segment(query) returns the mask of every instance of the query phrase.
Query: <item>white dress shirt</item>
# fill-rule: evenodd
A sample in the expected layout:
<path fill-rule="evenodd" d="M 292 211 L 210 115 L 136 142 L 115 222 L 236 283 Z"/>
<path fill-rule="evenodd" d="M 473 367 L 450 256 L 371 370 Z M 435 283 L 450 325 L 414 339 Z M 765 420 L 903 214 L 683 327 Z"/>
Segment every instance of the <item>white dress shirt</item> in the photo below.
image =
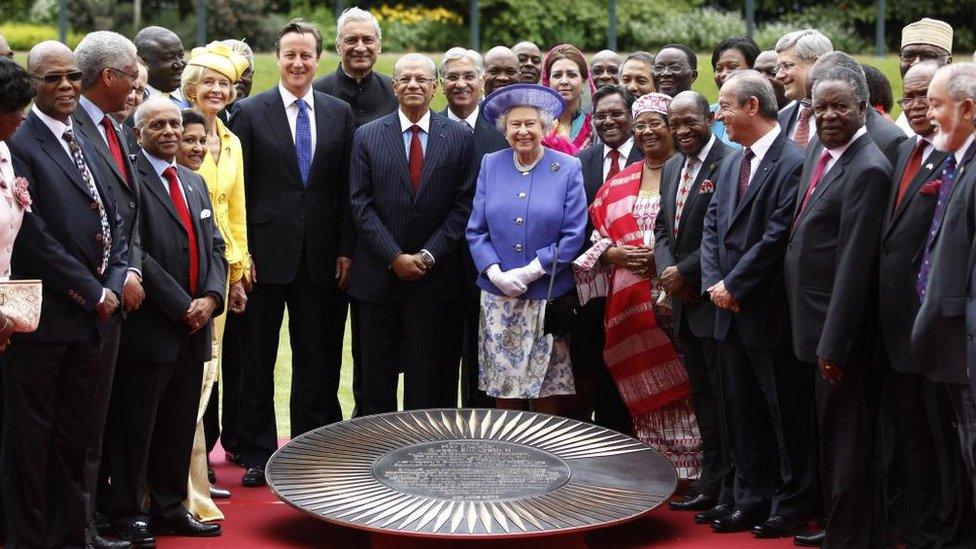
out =
<path fill-rule="evenodd" d="M 843 145 L 832 149 L 826 149 L 830 155 L 830 159 L 826 163 L 821 179 L 825 176 L 836 163 L 837 161 L 850 146 L 859 138 L 867 133 L 867 127 L 863 126 L 858 129 L 849 141 Z"/>
<path fill-rule="evenodd" d="M 626 167 L 628 158 L 634 145 L 634 139 L 631 137 L 617 148 L 620 153 L 618 161 L 618 173 Z M 603 181 L 605 182 L 609 173 L 611 165 L 611 159 L 610 154 L 613 148 L 605 144 L 604 143 L 603 158 L 603 168 L 602 173 Z"/>
<path fill-rule="evenodd" d="M 104 127 L 102 125 L 102 121 L 105 116 L 105 113 L 91 101 L 83 95 L 79 98 L 79 106 L 84 109 L 95 125 L 98 132 L 107 146 L 108 146 L 108 142 Z"/>
<path fill-rule="evenodd" d="M 954 154 L 957 164 L 957 166 L 961 166 L 966 152 L 976 139 L 976 134 L 970 134 L 967 139 L 963 146 L 958 149 Z"/>
<path fill-rule="evenodd" d="M 188 203 L 182 186 L 182 182 L 179 178 L 179 173 L 175 161 L 169 162 L 163 159 L 158 158 L 144 150 L 143 151 L 147 159 L 157 174 L 162 185 L 162 188 L 167 195 L 171 196 L 169 192 L 169 181 L 163 174 L 168 168 L 172 167 L 176 169 L 177 179 L 180 183 L 178 186 L 182 197 L 189 211 Z"/>
<path fill-rule="evenodd" d="M 279 83 L 278 88 L 282 98 L 292 137 L 294 144 L 296 137 L 296 131 L 297 119 L 299 112 L 299 108 L 296 102 L 298 98 L 288 91 L 284 86 Z M 314 113 L 314 99 L 313 90 L 310 86 L 306 93 L 302 98 L 306 102 L 309 119 L 310 127 L 312 159 L 314 158 L 317 140 L 317 132 L 316 121 Z"/>
<path fill-rule="evenodd" d="M 73 162 L 73 158 L 68 143 L 64 140 L 63 135 L 66 129 L 70 128 L 73 130 L 70 117 L 68 117 L 68 123 L 66 124 L 47 115 L 40 111 L 36 105 L 32 105 L 32 112 L 45 124 L 55 137 L 62 147 L 64 151 Z"/>
<path fill-rule="evenodd" d="M 780 135 L 781 129 L 779 125 L 775 124 L 772 129 L 761 137 L 749 147 L 753 154 L 750 164 L 750 168 L 749 185 L 756 174 L 758 167 L 776 138 Z"/>
<path fill-rule="evenodd" d="M 418 122 L 414 123 L 405 115 L 401 109 L 397 109 L 406 155 L 409 161 L 410 153 L 410 146 L 412 139 L 412 133 L 409 129 L 416 124 L 420 129 L 419 136 L 423 150 L 426 154 L 427 142 L 429 132 L 431 116 L 429 108 Z"/>
<path fill-rule="evenodd" d="M 470 115 L 462 120 L 467 123 L 471 130 L 475 130 L 477 122 L 480 111 L 480 105 L 475 107 L 474 111 Z M 447 113 L 448 118 L 455 121 L 461 121 L 462 119 L 457 116 L 449 107 Z"/>

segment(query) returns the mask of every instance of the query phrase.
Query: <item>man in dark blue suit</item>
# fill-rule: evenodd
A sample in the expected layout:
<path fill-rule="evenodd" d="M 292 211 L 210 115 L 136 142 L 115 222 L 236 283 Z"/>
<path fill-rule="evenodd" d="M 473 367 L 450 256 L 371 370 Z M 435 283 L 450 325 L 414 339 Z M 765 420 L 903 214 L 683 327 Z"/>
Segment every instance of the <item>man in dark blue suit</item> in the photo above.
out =
<path fill-rule="evenodd" d="M 244 486 L 264 485 L 264 465 L 277 447 L 274 400 L 274 374 L 281 324 L 286 304 L 289 312 L 289 329 L 292 351 L 291 436 L 295 436 L 343 418 L 337 395 L 342 358 L 342 334 L 335 324 L 346 319 L 334 311 L 345 306 L 344 291 L 349 280 L 355 236 L 349 216 L 348 165 L 354 120 L 350 107 L 344 102 L 312 89 L 312 81 L 322 50 L 322 38 L 317 27 L 295 20 L 279 31 L 276 52 L 280 81 L 276 87 L 240 102 L 230 127 L 241 141 L 244 159 L 249 244 L 256 280 L 241 322 L 244 347 L 241 380 L 241 398 L 237 424 L 240 462 L 248 468 L 241 480 Z"/>
<path fill-rule="evenodd" d="M 718 119 L 724 121 L 730 138 L 745 148 L 727 157 L 716 178 L 716 190 L 705 219 L 701 248 L 702 296 L 715 304 L 715 337 L 726 390 L 726 408 L 735 474 L 733 493 L 734 510 L 718 509 L 700 518 L 717 518 L 711 527 L 720 533 L 752 529 L 758 537 L 792 536 L 809 518 L 816 499 L 811 375 L 801 369 L 792 354 L 782 266 L 802 163 L 802 152 L 776 124 L 776 96 L 769 82 L 757 71 L 744 71 L 729 78 L 720 89 Z"/>
<path fill-rule="evenodd" d="M 797 370 L 815 376 L 815 394 L 820 444 L 820 466 L 827 527 L 823 547 L 878 547 L 881 528 L 873 521 L 878 507 L 874 454 L 878 361 L 876 286 L 880 235 L 892 167 L 864 128 L 866 111 L 870 110 L 866 80 L 862 70 L 838 66 L 818 74 L 812 92 L 818 141 L 807 150 L 784 266 L 794 351 L 801 364 Z"/>
<path fill-rule="evenodd" d="M 70 50 L 58 42 L 46 41 L 35 46 L 28 55 L 28 67 L 36 92 L 33 109 L 10 143 L 15 173 L 28 179 L 33 211 L 26 213 L 12 254 L 12 279 L 43 279 L 43 301 L 40 324 L 35 332 L 15 337 L 2 370 L 6 424 L 3 434 L 3 467 L 0 484 L 7 512 L 8 542 L 12 547 L 84 547 L 88 521 L 85 458 L 100 348 L 109 330 L 109 320 L 117 313 L 126 271 L 126 239 L 112 193 L 105 184 L 105 171 L 96 151 L 74 129 L 71 116 L 78 104 L 82 75 Z"/>
<path fill-rule="evenodd" d="M 669 507 L 676 510 L 706 511 L 718 503 L 731 503 L 733 476 L 723 406 L 723 386 L 716 358 L 714 304 L 701 298 L 701 271 L 700 250 L 704 218 L 714 194 L 715 179 L 722 161 L 733 151 L 712 133 L 712 117 L 708 101 L 700 94 L 691 90 L 677 94 L 669 105 L 668 122 L 680 153 L 666 163 L 661 174 L 661 209 L 655 223 L 655 264 L 662 286 L 671 299 L 673 324 L 692 389 L 692 398 L 703 446 L 703 463 L 697 490 L 686 495 L 685 500 L 670 502 Z"/>
<path fill-rule="evenodd" d="M 404 408 L 409 409 L 456 405 L 456 395 L 446 395 L 439 380 L 449 347 L 446 343 L 443 319 L 449 306 L 460 296 L 459 248 L 470 211 L 474 180 L 474 140 L 471 132 L 428 107 L 437 85 L 435 64 L 427 56 L 410 53 L 400 58 L 395 66 L 394 85 L 400 107 L 398 111 L 361 127 L 355 134 L 350 172 L 351 200 L 358 231 L 356 275 L 350 283 L 350 294 L 360 301 L 360 335 L 371 343 L 362 347 L 365 397 L 364 415 L 397 410 L 396 390 L 401 363 L 404 371 Z"/>
<path fill-rule="evenodd" d="M 448 337 L 448 344 L 461 346 L 447 357 L 449 372 L 444 372 L 443 381 L 447 396 L 451 395 L 458 384 L 454 355 L 461 356 L 461 403 L 463 407 L 494 408 L 494 400 L 478 388 L 478 339 L 480 316 L 480 289 L 476 283 L 478 273 L 466 243 L 462 242 L 459 248 L 460 256 L 458 263 L 461 280 L 461 299 L 444 318 L 448 325 L 446 329 L 455 331 L 456 336 Z M 460 124 L 473 134 L 475 149 L 473 169 L 478 170 L 485 155 L 508 147 L 506 139 L 496 128 L 480 115 L 480 103 L 484 87 L 484 68 L 481 56 L 475 51 L 457 47 L 447 51 L 442 58 L 440 72 L 448 105 L 441 113 Z"/>

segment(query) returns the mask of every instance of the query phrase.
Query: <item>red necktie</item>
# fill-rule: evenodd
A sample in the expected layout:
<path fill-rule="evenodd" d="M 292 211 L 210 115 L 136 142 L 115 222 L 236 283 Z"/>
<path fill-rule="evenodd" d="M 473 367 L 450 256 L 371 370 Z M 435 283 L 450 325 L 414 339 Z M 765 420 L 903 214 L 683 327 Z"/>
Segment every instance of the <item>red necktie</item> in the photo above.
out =
<path fill-rule="evenodd" d="M 620 152 L 616 149 L 611 149 L 609 154 L 610 158 L 610 165 L 609 170 L 605 179 L 605 182 L 610 180 L 613 177 L 618 174 L 620 170 L 619 167 Z"/>
<path fill-rule="evenodd" d="M 898 191 L 894 205 L 896 209 L 902 200 L 907 188 L 917 175 L 921 167 L 922 152 L 927 144 L 925 140 L 919 137 L 918 142 L 909 159 L 899 185 Z"/>
<path fill-rule="evenodd" d="M 196 293 L 199 271 L 199 253 L 195 231 L 187 204 L 181 192 L 180 187 L 175 168 L 171 166 L 165 170 L 163 174 L 168 181 L 169 187 L 169 193 L 174 206 L 183 226 L 186 231 L 189 243 L 189 287 L 191 295 L 195 295 Z"/>
<path fill-rule="evenodd" d="M 410 145 L 409 166 L 409 170 L 411 178 L 412 187 L 415 194 L 418 192 L 421 178 L 424 156 L 422 145 L 419 134 L 421 128 L 417 125 L 411 126 L 412 136 Z"/>
<path fill-rule="evenodd" d="M 809 184 L 799 208 L 798 207 L 794 221 L 794 229 L 798 219 L 805 208 L 823 175 L 827 164 L 831 157 L 828 150 L 824 149 L 811 177 Z"/>
<path fill-rule="evenodd" d="M 794 135 L 794 142 L 802 149 L 806 149 L 809 141 L 810 125 L 810 120 L 812 113 L 812 109 L 804 103 L 801 103 L 799 117 Z"/>
<path fill-rule="evenodd" d="M 104 128 L 108 147 L 124 182 L 128 185 L 128 175 L 125 168 L 124 158 L 121 146 L 112 124 L 107 115 L 102 118 L 101 124 Z"/>

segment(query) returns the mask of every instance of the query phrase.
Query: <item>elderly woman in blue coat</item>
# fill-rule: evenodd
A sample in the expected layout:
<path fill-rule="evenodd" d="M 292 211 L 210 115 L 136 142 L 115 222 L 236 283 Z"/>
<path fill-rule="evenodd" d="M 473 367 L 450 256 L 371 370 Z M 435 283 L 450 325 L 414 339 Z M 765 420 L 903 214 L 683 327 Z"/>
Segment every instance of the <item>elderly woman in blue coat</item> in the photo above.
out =
<path fill-rule="evenodd" d="M 485 156 L 482 162 L 466 236 L 479 275 L 478 284 L 482 290 L 479 347 L 479 386 L 495 399 L 499 408 L 524 410 L 527 400 L 536 412 L 559 413 L 558 396 L 576 393 L 566 340 L 544 333 L 543 326 L 546 302 L 575 290 L 570 265 L 583 243 L 587 214 L 580 160 L 542 146 L 542 139 L 552 128 L 564 105 L 562 98 L 548 87 L 520 83 L 494 91 L 482 104 L 482 114 L 503 133 L 511 147 Z"/>

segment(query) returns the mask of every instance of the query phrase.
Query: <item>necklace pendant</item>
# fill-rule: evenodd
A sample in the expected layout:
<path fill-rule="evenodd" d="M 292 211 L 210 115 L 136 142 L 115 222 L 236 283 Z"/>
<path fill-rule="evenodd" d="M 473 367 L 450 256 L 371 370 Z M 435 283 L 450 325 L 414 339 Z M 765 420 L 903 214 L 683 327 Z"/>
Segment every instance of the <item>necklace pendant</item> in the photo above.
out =
<path fill-rule="evenodd" d="M 530 172 L 527 170 L 523 170 L 522 172 L 521 170 L 521 175 L 524 176 L 528 176 Z"/>

